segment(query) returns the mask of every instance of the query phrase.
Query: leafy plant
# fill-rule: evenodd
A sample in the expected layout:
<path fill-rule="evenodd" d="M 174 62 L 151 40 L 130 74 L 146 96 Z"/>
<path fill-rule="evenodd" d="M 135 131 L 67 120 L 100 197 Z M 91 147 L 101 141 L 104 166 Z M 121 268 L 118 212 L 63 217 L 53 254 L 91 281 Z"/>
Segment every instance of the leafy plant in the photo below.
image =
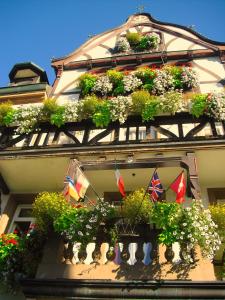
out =
<path fill-rule="evenodd" d="M 102 101 L 97 104 L 95 112 L 93 116 L 92 115 L 92 120 L 96 126 L 101 128 L 106 127 L 108 126 L 111 120 L 111 116 L 109 103 L 106 101 Z"/>
<path fill-rule="evenodd" d="M 82 100 L 79 103 L 77 111 L 78 118 L 81 120 L 83 119 L 87 119 L 92 117 L 96 111 L 96 108 L 100 101 L 101 101 L 98 97 L 94 95 L 89 95 L 91 96 L 87 96 Z"/>
<path fill-rule="evenodd" d="M 45 235 L 39 231 L 31 229 L 27 235 L 18 236 L 17 234 L 5 234 L 1 235 L 0 240 L 0 280 L 9 290 L 13 292 L 17 289 L 18 285 L 18 279 L 26 277 L 30 278 L 34 277 L 37 269 L 38 264 L 40 261 L 42 254 L 43 245 L 45 240 Z"/>
<path fill-rule="evenodd" d="M 65 107 L 63 106 L 59 106 L 55 112 L 51 114 L 50 119 L 50 123 L 57 126 L 57 127 L 61 127 L 64 123 L 65 125 L 65 117 L 64 119 Z"/>
<path fill-rule="evenodd" d="M 183 88 L 182 77 L 182 68 L 177 66 L 174 66 L 168 65 L 163 68 L 163 69 L 170 73 L 172 75 L 173 79 L 173 84 L 175 89 L 181 89 Z"/>
<path fill-rule="evenodd" d="M 15 110 L 13 108 L 13 104 L 9 101 L 5 102 L 0 104 L 0 125 L 7 126 L 11 124 L 14 120 Z"/>
<path fill-rule="evenodd" d="M 81 89 L 81 93 L 84 97 L 85 96 L 91 93 L 94 86 L 97 80 L 97 77 L 94 75 L 89 73 L 85 73 L 79 77 L 79 88 Z"/>
<path fill-rule="evenodd" d="M 154 118 L 159 112 L 159 102 L 156 97 L 152 97 L 153 99 L 149 101 L 145 104 L 144 109 L 142 111 L 142 120 L 145 121 L 154 120 Z"/>
<path fill-rule="evenodd" d="M 56 193 L 44 192 L 39 194 L 38 195 L 33 204 L 33 214 L 36 220 L 37 227 L 42 231 L 47 232 L 52 229 L 53 224 L 54 220 L 58 217 L 65 211 L 70 208 L 70 205 L 61 193 Z"/>
<path fill-rule="evenodd" d="M 141 40 L 142 37 L 141 34 L 134 32 L 128 32 L 126 35 L 126 37 L 128 41 L 131 46 L 135 46 L 139 44 Z"/>
<path fill-rule="evenodd" d="M 109 78 L 111 82 L 112 82 L 114 86 L 117 86 L 121 83 L 123 78 L 124 78 L 124 74 L 122 72 L 115 70 L 108 70 L 106 73 L 106 74 Z"/>
<path fill-rule="evenodd" d="M 182 108 L 182 94 L 181 92 L 173 91 L 169 91 L 159 97 L 160 105 L 159 104 L 160 111 L 169 113 L 174 114 L 179 111 L 180 108 Z"/>
<path fill-rule="evenodd" d="M 141 91 L 137 91 L 132 93 L 131 95 L 133 104 L 133 111 L 137 114 L 142 114 L 143 109 L 144 110 L 146 103 L 149 103 L 147 102 L 151 101 L 151 96 L 148 91 L 142 90 Z"/>
<path fill-rule="evenodd" d="M 210 205 L 209 208 L 210 211 L 212 216 L 212 219 L 214 222 L 218 227 L 218 232 L 222 240 L 223 239 L 225 242 L 225 204 L 213 204 L 215 205 Z"/>
<path fill-rule="evenodd" d="M 43 102 L 43 112 L 45 116 L 50 117 L 51 115 L 52 114 L 56 113 L 58 109 L 59 105 L 56 103 L 56 99 L 48 98 L 50 99 L 45 99 Z"/>
<path fill-rule="evenodd" d="M 151 220 L 162 230 L 158 237 L 159 242 L 163 244 L 168 246 L 177 241 L 177 237 L 173 234 L 179 229 L 179 223 L 181 222 L 182 216 L 182 209 L 180 205 L 176 203 L 172 203 L 158 202 L 153 206 L 151 217 Z"/>
<path fill-rule="evenodd" d="M 102 199 L 92 208 L 88 209 L 84 207 L 76 208 L 72 208 L 63 212 L 59 217 L 55 220 L 54 225 L 55 230 L 66 238 L 70 241 L 76 242 L 80 242 L 84 245 L 91 241 L 96 240 L 97 233 L 100 225 L 100 223 L 104 222 L 111 218 L 115 216 L 115 211 L 114 207 L 109 204 Z"/>
<path fill-rule="evenodd" d="M 207 94 L 196 94 L 192 97 L 191 102 L 191 109 L 190 111 L 192 115 L 198 118 L 199 117 L 205 113 L 207 106 Z"/>
<path fill-rule="evenodd" d="M 149 198 L 149 195 L 145 193 L 145 189 L 139 189 L 130 194 L 124 198 L 122 206 L 121 213 L 123 217 L 129 220 L 129 222 L 134 224 L 141 223 L 148 223 L 150 218 L 151 210 L 152 212 L 152 204 Z"/>

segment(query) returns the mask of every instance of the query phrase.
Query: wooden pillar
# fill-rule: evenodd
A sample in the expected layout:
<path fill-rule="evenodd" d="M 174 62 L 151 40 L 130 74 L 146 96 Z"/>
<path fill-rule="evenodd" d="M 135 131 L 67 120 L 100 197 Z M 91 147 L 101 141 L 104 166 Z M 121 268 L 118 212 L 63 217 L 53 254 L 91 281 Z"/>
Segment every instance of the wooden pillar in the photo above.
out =
<path fill-rule="evenodd" d="M 196 199 L 201 199 L 201 192 L 199 183 L 197 165 L 196 160 L 196 156 L 194 152 L 187 152 L 185 157 L 182 159 L 182 163 L 184 163 L 186 167 L 187 171 L 187 179 L 189 191 L 192 197 Z"/>

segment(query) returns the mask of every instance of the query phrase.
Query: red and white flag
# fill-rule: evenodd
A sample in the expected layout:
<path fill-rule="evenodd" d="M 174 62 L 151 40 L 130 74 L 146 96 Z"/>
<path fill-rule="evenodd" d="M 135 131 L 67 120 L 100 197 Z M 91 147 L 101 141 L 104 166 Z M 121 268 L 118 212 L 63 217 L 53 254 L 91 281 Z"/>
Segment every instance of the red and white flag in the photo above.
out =
<path fill-rule="evenodd" d="M 89 182 L 82 171 L 81 171 L 79 167 L 76 168 L 76 169 L 74 181 L 75 184 L 74 185 L 77 192 L 80 198 L 84 198 L 86 191 L 89 186 L 90 183 Z"/>
<path fill-rule="evenodd" d="M 119 189 L 119 191 L 124 198 L 126 196 L 124 182 L 122 177 L 118 169 L 116 169 L 115 174 L 117 182 L 117 185 Z"/>
<path fill-rule="evenodd" d="M 182 171 L 181 173 L 170 186 L 171 189 L 177 194 L 176 198 L 176 202 L 180 204 L 184 202 L 185 201 L 186 185 L 185 181 L 184 172 Z"/>

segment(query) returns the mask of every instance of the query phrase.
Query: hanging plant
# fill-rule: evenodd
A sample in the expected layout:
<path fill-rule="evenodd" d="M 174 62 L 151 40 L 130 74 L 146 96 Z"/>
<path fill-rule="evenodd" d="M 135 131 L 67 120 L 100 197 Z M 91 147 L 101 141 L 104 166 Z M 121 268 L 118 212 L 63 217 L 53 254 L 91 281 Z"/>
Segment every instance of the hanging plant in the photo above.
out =
<path fill-rule="evenodd" d="M 8 101 L 7 102 L 1 103 L 0 106 L 0 126 L 8 126 L 13 123 L 14 119 L 15 111 L 13 108 L 13 106 L 12 102 Z"/>
<path fill-rule="evenodd" d="M 154 100 L 152 100 L 146 103 L 143 110 L 141 116 L 142 114 L 142 119 L 143 121 L 147 121 L 154 120 L 154 118 L 159 112 L 159 103 L 160 103 L 157 99 L 157 98 Z"/>
<path fill-rule="evenodd" d="M 97 80 L 97 77 L 95 75 L 88 73 L 86 73 L 82 75 L 78 78 L 79 83 L 78 85 L 81 90 L 82 97 L 83 96 L 84 96 L 91 93 L 92 90 Z"/>
<path fill-rule="evenodd" d="M 122 124 L 125 122 L 131 110 L 132 104 L 132 98 L 129 96 L 120 96 L 112 98 L 111 99 L 107 101 L 109 101 L 110 110 L 111 118 L 112 121 L 117 121 L 117 120 Z"/>
<path fill-rule="evenodd" d="M 208 95 L 206 101 L 207 106 L 207 110 L 206 114 L 211 117 L 217 120 L 224 121 L 225 119 L 225 93 L 221 92 L 213 92 L 209 94 Z"/>
<path fill-rule="evenodd" d="M 198 118 L 203 115 L 206 111 L 207 105 L 207 94 L 195 94 L 191 99 L 191 104 L 190 113 L 194 116 Z"/>
<path fill-rule="evenodd" d="M 111 120 L 110 107 L 107 101 L 101 101 L 103 102 L 99 102 L 96 106 L 96 109 L 94 115 L 92 116 L 92 120 L 93 122 L 96 126 L 101 128 L 106 127 L 108 126 Z"/>
<path fill-rule="evenodd" d="M 160 35 L 155 32 L 147 33 L 147 34 L 136 32 L 128 32 L 125 37 L 123 37 L 119 38 L 116 44 L 115 48 L 115 52 L 127 52 L 131 50 L 138 52 L 143 51 L 148 51 L 157 50 L 159 46 L 160 42 Z"/>

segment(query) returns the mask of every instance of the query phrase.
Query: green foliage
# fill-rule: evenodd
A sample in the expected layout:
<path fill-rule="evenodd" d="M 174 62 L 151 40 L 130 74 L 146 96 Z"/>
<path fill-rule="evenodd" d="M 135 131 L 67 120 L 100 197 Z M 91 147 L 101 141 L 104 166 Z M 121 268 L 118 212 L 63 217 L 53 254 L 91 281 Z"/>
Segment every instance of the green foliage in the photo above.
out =
<path fill-rule="evenodd" d="M 179 223 L 181 222 L 182 218 L 182 209 L 180 205 L 176 203 L 171 203 L 157 202 L 153 207 L 152 213 L 151 216 L 152 221 L 156 224 L 158 228 L 162 229 L 161 233 L 160 233 L 158 238 L 159 242 L 165 245 L 170 245 L 178 240 L 177 239 L 177 238 L 173 233 L 179 230 Z"/>
<path fill-rule="evenodd" d="M 175 66 L 167 65 L 162 69 L 165 70 L 172 75 L 173 79 L 173 84 L 175 89 L 182 89 L 183 87 L 182 78 L 181 74 L 182 76 L 182 68 L 178 66 Z"/>
<path fill-rule="evenodd" d="M 123 95 L 125 92 L 124 85 L 122 81 L 119 85 L 114 88 L 113 93 L 114 96 Z"/>
<path fill-rule="evenodd" d="M 70 208 L 70 205 L 61 193 L 56 193 L 45 192 L 38 194 L 33 204 L 33 214 L 36 220 L 36 223 L 38 227 L 41 231 L 47 232 L 52 229 L 52 226 L 55 219 L 59 216 L 65 211 Z"/>
<path fill-rule="evenodd" d="M 125 90 L 124 91 L 124 86 L 123 82 L 124 74 L 122 72 L 114 70 L 108 70 L 106 73 L 110 80 L 113 84 L 113 90 L 112 94 L 115 96 L 124 94 Z"/>
<path fill-rule="evenodd" d="M 59 107 L 60 106 L 56 103 L 56 99 L 54 99 L 48 98 L 50 99 L 45 99 L 43 102 L 43 112 L 45 116 L 50 117 L 51 115 L 52 114 L 56 113 Z"/>
<path fill-rule="evenodd" d="M 12 233 L 8 233 L 10 234 L 2 234 L 0 237 L 0 270 L 6 262 L 6 260 L 8 256 L 12 250 L 18 248 L 18 240 L 19 240 L 17 235 Z"/>
<path fill-rule="evenodd" d="M 32 229 L 27 235 L 18 236 L 15 234 L 5 234 L 1 235 L 0 240 L 0 280 L 7 288 L 13 292 L 17 287 L 18 282 L 17 282 L 19 278 L 27 277 L 31 278 L 35 276 L 38 264 L 40 261 L 42 254 L 43 245 L 45 240 L 45 236 L 40 232 L 36 230 Z"/>
<path fill-rule="evenodd" d="M 149 194 L 145 194 L 145 190 L 143 189 L 139 189 L 130 194 L 126 197 L 124 198 L 122 206 L 121 213 L 123 217 L 129 220 L 129 222 L 134 224 L 141 223 L 148 223 L 149 221 L 152 208 L 152 203 L 149 198 Z"/>
<path fill-rule="evenodd" d="M 122 72 L 115 70 L 108 70 L 106 73 L 106 74 L 109 78 L 111 82 L 112 82 L 114 86 L 117 86 L 121 83 L 123 78 L 124 78 L 124 74 Z"/>
<path fill-rule="evenodd" d="M 133 111 L 137 114 L 142 114 L 143 109 L 144 110 L 146 103 L 150 102 L 151 100 L 151 96 L 148 91 L 142 90 L 140 91 L 136 91 L 131 94 L 133 105 Z"/>
<path fill-rule="evenodd" d="M 135 73 L 136 76 L 142 81 L 143 85 L 143 89 L 150 91 L 153 89 L 154 85 L 153 81 L 156 76 L 156 71 L 148 67 L 140 67 L 140 69 L 139 67 Z"/>
<path fill-rule="evenodd" d="M 148 36 L 142 36 L 139 43 L 137 44 L 136 49 L 137 51 L 141 51 L 149 49 L 151 46 L 151 42 Z"/>
<path fill-rule="evenodd" d="M 9 100 L 8 102 L 2 103 L 0 105 L 0 125 L 7 126 L 11 124 L 14 120 L 15 110 L 13 109 L 13 105 Z"/>
<path fill-rule="evenodd" d="M 154 98 L 150 101 L 149 101 L 146 103 L 142 112 L 142 120 L 145 121 L 154 120 L 154 118 L 159 112 L 159 102 L 156 97 L 151 97 Z"/>
<path fill-rule="evenodd" d="M 207 94 L 196 94 L 192 97 L 191 102 L 191 111 L 190 111 L 192 115 L 198 118 L 199 117 L 202 115 L 203 115 L 206 110 L 207 106 Z"/>
<path fill-rule="evenodd" d="M 106 101 L 100 101 L 96 107 L 96 109 L 94 115 L 92 116 L 92 120 L 96 126 L 101 128 L 106 127 L 108 126 L 111 120 L 110 107 L 108 102 Z"/>
<path fill-rule="evenodd" d="M 59 233 L 63 236 L 70 241 L 76 242 L 80 242 L 84 245 L 93 240 L 96 240 L 97 233 L 99 229 L 100 224 L 107 221 L 115 216 L 115 210 L 113 206 L 103 200 L 99 200 L 99 201 L 92 209 L 88 209 L 83 207 L 77 208 L 72 208 L 63 212 L 54 222 L 54 227 L 55 231 Z"/>
<path fill-rule="evenodd" d="M 182 104 L 182 93 L 174 91 L 170 91 L 165 93 L 159 97 L 160 101 L 159 109 L 163 112 L 167 112 L 173 114 L 174 114 L 178 111 Z"/>
<path fill-rule="evenodd" d="M 56 113 L 51 114 L 50 119 L 50 123 L 57 126 L 58 127 L 60 127 L 65 124 L 64 118 L 65 108 L 64 106 L 59 106 L 55 112 Z"/>
<path fill-rule="evenodd" d="M 126 35 L 126 37 L 128 41 L 131 46 L 135 46 L 139 44 L 141 40 L 142 37 L 140 33 L 128 32 Z"/>
<path fill-rule="evenodd" d="M 218 227 L 218 232 L 222 240 L 223 239 L 225 242 L 225 204 L 213 204 L 215 205 L 210 205 L 209 207 L 210 213 L 211 211 L 212 218 L 215 223 Z"/>
<path fill-rule="evenodd" d="M 91 93 L 92 89 L 94 86 L 97 80 L 97 77 L 94 75 L 89 73 L 85 73 L 79 77 L 79 87 L 81 90 L 82 95 L 85 96 Z"/>
<path fill-rule="evenodd" d="M 87 96 L 81 101 L 79 106 L 78 107 L 78 113 L 77 111 L 80 120 L 85 119 L 91 118 L 94 114 L 96 110 L 96 108 L 100 101 L 101 101 L 98 97 L 94 95 L 89 95 L 91 96 Z"/>

